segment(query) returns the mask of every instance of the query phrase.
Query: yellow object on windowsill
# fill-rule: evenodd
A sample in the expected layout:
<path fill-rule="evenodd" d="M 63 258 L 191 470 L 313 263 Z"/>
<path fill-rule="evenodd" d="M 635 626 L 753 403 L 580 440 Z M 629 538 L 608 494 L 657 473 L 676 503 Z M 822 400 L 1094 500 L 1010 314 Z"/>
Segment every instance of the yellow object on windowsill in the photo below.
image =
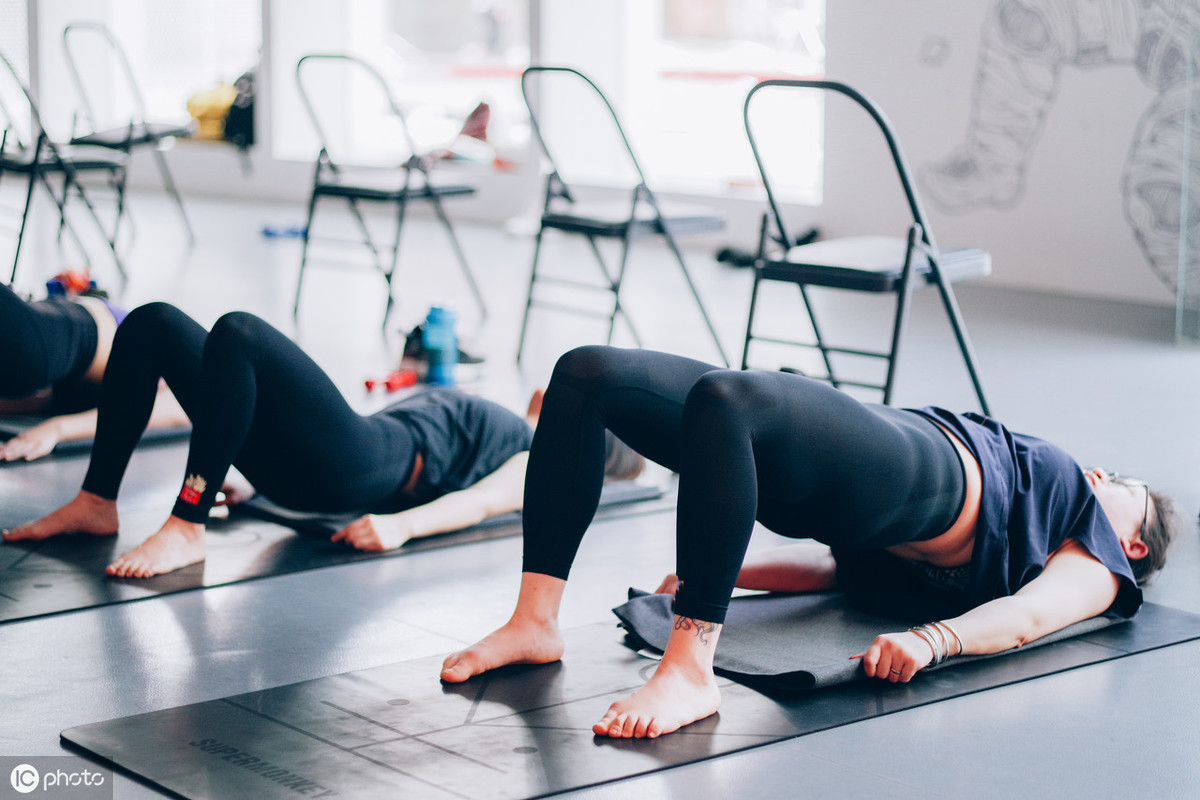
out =
<path fill-rule="evenodd" d="M 224 139 L 224 125 L 230 108 L 237 96 L 237 91 L 231 84 L 223 83 L 212 89 L 198 92 L 190 98 L 187 104 L 188 113 L 197 121 L 197 130 L 193 137 L 200 139 L 220 141 Z"/>

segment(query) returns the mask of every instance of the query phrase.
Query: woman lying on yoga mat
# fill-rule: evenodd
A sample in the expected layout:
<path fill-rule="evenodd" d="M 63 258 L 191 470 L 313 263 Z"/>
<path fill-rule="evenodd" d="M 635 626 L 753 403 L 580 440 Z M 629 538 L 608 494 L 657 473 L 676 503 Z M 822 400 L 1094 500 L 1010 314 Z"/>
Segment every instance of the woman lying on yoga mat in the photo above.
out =
<path fill-rule="evenodd" d="M 146 578 L 204 560 L 204 526 L 231 464 L 271 501 L 294 510 L 327 513 L 368 512 L 332 537 L 364 550 L 395 549 L 411 538 L 467 527 L 491 515 L 521 509 L 526 458 L 533 431 L 528 423 L 495 403 L 451 390 L 422 393 L 365 418 L 352 410 L 328 376 L 288 338 L 254 315 L 236 311 L 221 317 L 209 332 L 170 304 L 153 303 L 131 311 L 117 332 L 101 397 L 99 420 L 91 460 L 81 491 L 72 501 L 43 518 L 3 533 L 6 541 L 40 539 L 66 532 L 114 534 L 118 531 L 116 494 L 132 453 L 149 417 L 161 376 L 194 423 L 185 478 L 171 515 L 157 533 L 107 567 L 109 575 Z"/>
<path fill-rule="evenodd" d="M 721 703 L 711 664 L 732 591 L 739 582 L 749 588 L 802 591 L 840 586 L 854 603 L 888 616 L 947 620 L 943 626 L 880 636 L 861 658 L 866 675 L 896 682 L 949 655 L 1000 652 L 1100 613 L 1133 614 L 1142 600 L 1138 584 L 1162 566 L 1170 537 L 1171 503 L 1139 483 L 1080 468 L 1066 453 L 1044 441 L 1010 432 L 993 420 L 936 409 L 906 410 L 863 404 L 826 384 L 793 374 L 731 371 L 667 354 L 587 346 L 566 354 L 555 368 L 530 454 L 524 508 L 524 569 L 516 610 L 505 625 L 476 644 L 445 659 L 441 679 L 453 683 L 505 664 L 555 662 L 563 653 L 556 617 L 571 564 L 597 505 L 605 427 L 639 453 L 679 473 L 677 521 L 677 573 L 661 589 L 674 592 L 675 623 L 663 659 L 647 685 L 610 707 L 593 732 L 616 737 L 655 737 L 713 714 Z M 823 541 L 830 549 L 771 554 L 767 561 L 741 566 L 756 519 L 779 535 Z"/>
<path fill-rule="evenodd" d="M 85 296 L 33 302 L 24 301 L 7 286 L 0 283 L 0 414 L 47 417 L 44 421 L 0 445 L 0 461 L 31 460 L 47 455 L 60 442 L 94 436 L 99 392 L 117 326 L 124 315 L 102 298 Z M 165 387 L 156 400 L 149 427 L 183 426 L 189 421 Z"/>

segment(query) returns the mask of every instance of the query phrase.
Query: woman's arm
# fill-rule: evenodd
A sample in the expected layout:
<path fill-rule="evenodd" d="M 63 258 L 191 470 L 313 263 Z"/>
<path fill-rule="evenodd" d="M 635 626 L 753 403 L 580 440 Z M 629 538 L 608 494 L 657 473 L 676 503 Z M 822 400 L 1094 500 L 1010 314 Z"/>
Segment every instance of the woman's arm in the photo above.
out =
<path fill-rule="evenodd" d="M 332 541 L 344 541 L 361 550 L 380 551 L 398 548 L 409 540 L 469 527 L 491 516 L 521 509 L 523 504 L 524 481 L 528 451 L 515 454 L 498 469 L 465 489 L 447 494 L 429 503 L 391 515 L 364 515 L 333 535 Z"/>
<path fill-rule="evenodd" d="M 948 655 L 995 653 L 1021 646 L 1067 626 L 1103 613 L 1111 606 L 1117 595 L 1120 580 L 1075 540 L 1068 540 L 1049 557 L 1043 573 L 1011 596 L 995 599 L 946 622 L 961 639 L 961 649 L 953 636 L 948 637 Z M 904 683 L 935 659 L 932 648 L 921 636 L 911 631 L 878 636 L 863 657 L 864 672 L 869 676 Z"/>
<path fill-rule="evenodd" d="M 10 440 L 0 447 L 0 460 L 6 461 L 21 460 L 31 461 L 49 454 L 59 442 L 89 438 L 95 436 L 98 413 L 95 408 L 78 413 L 51 417 Z M 147 428 L 161 428 L 187 425 L 189 420 L 174 397 L 164 385 L 160 386 Z"/>
<path fill-rule="evenodd" d="M 30 396 L 21 398 L 0 398 L 0 414 L 9 415 L 35 415 L 41 412 L 49 405 L 51 398 L 51 390 L 46 388 Z"/>
<path fill-rule="evenodd" d="M 49 454 L 59 442 L 93 436 L 95 432 L 97 413 L 94 408 L 88 411 L 48 418 L 11 439 L 0 448 L 0 460 L 8 461 L 21 460 L 31 461 Z"/>
<path fill-rule="evenodd" d="M 737 578 L 736 588 L 787 593 L 816 592 L 834 588 L 836 584 L 836 563 L 828 547 L 811 540 L 807 540 L 773 548 L 750 555 L 745 560 Z M 677 574 L 669 574 L 662 581 L 655 593 L 675 594 L 680 584 Z"/>
<path fill-rule="evenodd" d="M 736 584 L 737 588 L 790 593 L 821 591 L 834 588 L 836 581 L 836 563 L 828 547 L 814 541 L 803 541 L 778 547 L 748 556 L 740 570 Z"/>

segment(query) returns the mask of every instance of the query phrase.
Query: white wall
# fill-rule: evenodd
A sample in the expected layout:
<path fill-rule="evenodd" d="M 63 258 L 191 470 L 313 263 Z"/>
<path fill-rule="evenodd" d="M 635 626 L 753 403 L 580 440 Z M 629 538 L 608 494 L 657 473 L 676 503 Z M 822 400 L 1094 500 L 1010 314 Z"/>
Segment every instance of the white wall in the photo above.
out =
<path fill-rule="evenodd" d="M 1125 18 L 1145 4 L 1072 0 L 1025 0 L 1026 7 L 1050 8 L 1061 15 L 1076 14 L 1072 36 L 1107 40 L 1109 50 L 1092 53 L 1090 64 L 1062 64 L 1057 89 L 1047 104 L 1042 134 L 1028 155 L 1025 187 L 1009 208 L 985 207 L 950 215 L 925 198 L 933 229 L 941 244 L 968 244 L 990 250 L 994 259 L 994 284 L 1173 305 L 1173 293 L 1151 269 L 1124 211 L 1123 180 L 1139 122 L 1156 99 L 1156 92 L 1123 57 L 1131 52 L 1137 35 L 1135 19 L 1104 17 L 1097 8 L 1125 6 Z M 965 140 L 985 25 L 994 25 L 994 0 L 967 3 L 956 0 L 838 0 L 827 5 L 828 78 L 853 85 L 881 105 L 895 125 L 914 171 L 943 159 Z M 828 118 L 825 207 L 820 211 L 822 229 L 829 235 L 890 219 L 882 196 L 865 189 L 885 165 L 858 160 L 847 116 L 831 105 Z"/>

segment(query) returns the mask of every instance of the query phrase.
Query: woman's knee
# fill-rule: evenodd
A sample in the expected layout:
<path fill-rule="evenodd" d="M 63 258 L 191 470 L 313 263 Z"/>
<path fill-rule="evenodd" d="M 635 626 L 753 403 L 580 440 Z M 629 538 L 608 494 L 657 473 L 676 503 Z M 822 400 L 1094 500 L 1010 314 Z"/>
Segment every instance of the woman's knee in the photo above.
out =
<path fill-rule="evenodd" d="M 558 359 L 550 381 L 567 382 L 573 384 L 588 382 L 611 374 L 615 356 L 619 351 L 612 347 L 601 345 L 585 345 L 567 352 Z"/>
<path fill-rule="evenodd" d="M 180 327 L 181 322 L 189 319 L 182 311 L 168 303 L 156 301 L 139 306 L 131 310 L 117 330 L 114 340 L 147 339 L 160 339 Z"/>
<path fill-rule="evenodd" d="M 729 370 L 714 370 L 703 375 L 695 382 L 688 394 L 684 409 L 704 407 L 735 415 L 745 414 L 774 404 L 775 389 L 763 373 Z"/>
<path fill-rule="evenodd" d="M 248 312 L 234 311 L 222 315 L 214 324 L 209 332 L 206 346 L 244 348 L 262 340 L 267 331 L 275 332 L 264 320 Z"/>

